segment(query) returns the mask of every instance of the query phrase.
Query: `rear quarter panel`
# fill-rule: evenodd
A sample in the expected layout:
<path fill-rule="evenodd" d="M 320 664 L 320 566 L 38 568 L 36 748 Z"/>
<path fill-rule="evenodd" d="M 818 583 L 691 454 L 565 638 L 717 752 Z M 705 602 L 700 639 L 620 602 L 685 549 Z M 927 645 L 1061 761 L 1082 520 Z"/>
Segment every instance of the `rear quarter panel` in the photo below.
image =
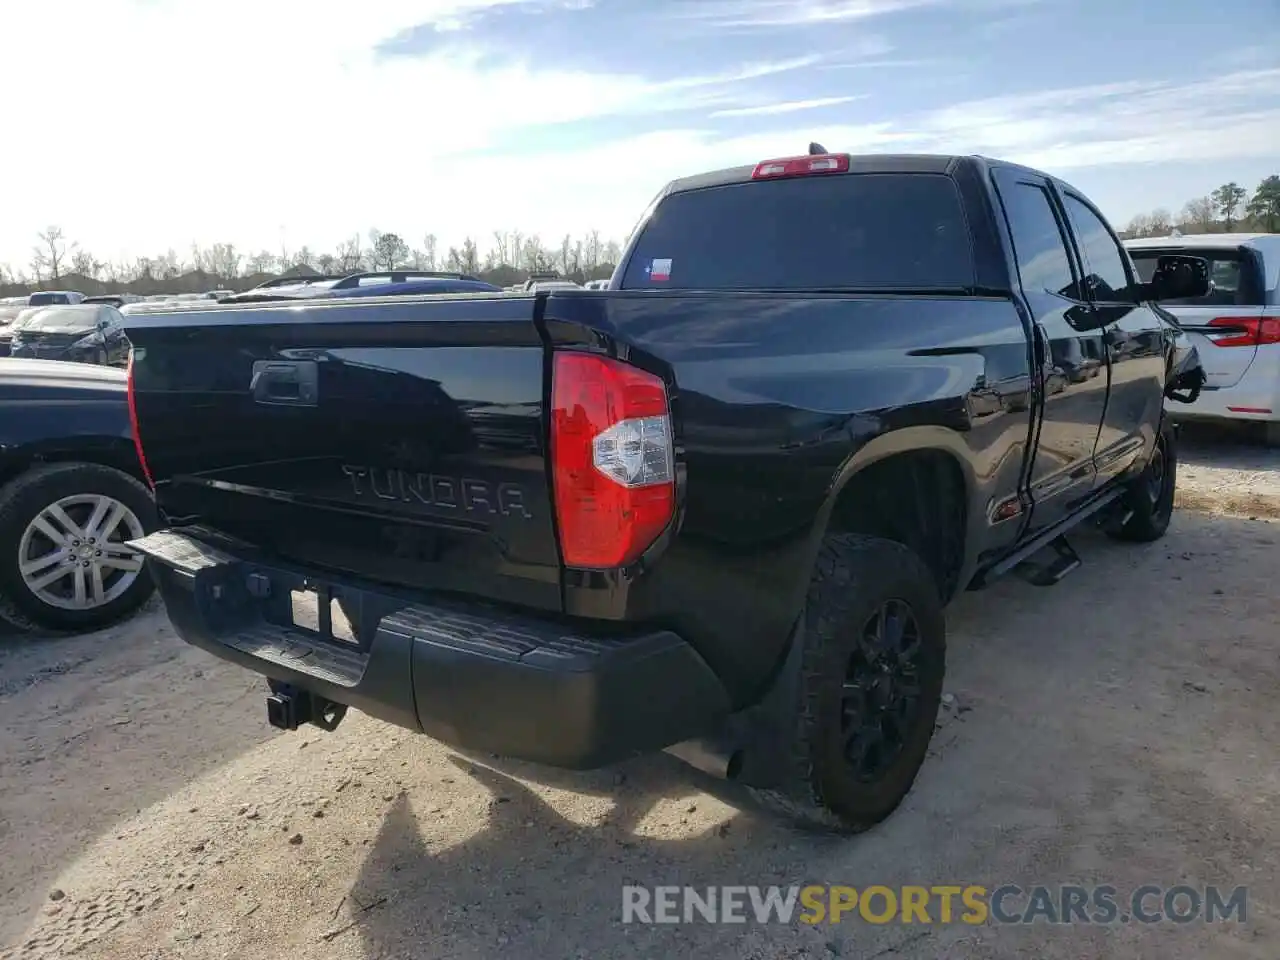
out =
<path fill-rule="evenodd" d="M 861 468 L 897 452 L 928 447 L 946 451 L 958 463 L 968 486 L 971 557 L 1012 543 L 1017 522 L 995 523 L 989 515 L 997 501 L 1017 492 L 1030 430 L 1029 356 L 1024 328 L 1013 302 L 999 299 L 588 291 L 550 296 L 543 316 L 552 343 L 616 351 L 666 377 L 672 393 L 682 501 L 678 531 L 656 563 L 629 575 L 592 574 L 566 583 L 566 611 L 666 621 L 690 638 L 740 698 L 768 671 L 782 650 L 807 588 L 812 561 L 830 507 L 843 484 Z"/>
<path fill-rule="evenodd" d="M 127 409 L 126 381 L 123 374 L 108 373 L 101 368 L 54 361 L 29 361 L 0 359 L 0 482 L 39 459 L 76 459 L 113 464 L 134 474 L 138 473 Z"/>

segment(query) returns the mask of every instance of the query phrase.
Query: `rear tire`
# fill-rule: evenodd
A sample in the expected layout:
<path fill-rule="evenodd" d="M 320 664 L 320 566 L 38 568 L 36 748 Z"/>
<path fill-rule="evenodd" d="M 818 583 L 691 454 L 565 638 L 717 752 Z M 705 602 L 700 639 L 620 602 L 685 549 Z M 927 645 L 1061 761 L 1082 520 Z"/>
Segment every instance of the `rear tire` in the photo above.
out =
<path fill-rule="evenodd" d="M 793 748 L 786 781 L 777 789 L 750 791 L 760 803 L 805 825 L 852 833 L 864 831 L 890 816 L 910 790 L 926 756 L 938 714 L 945 671 L 945 618 L 935 579 L 925 563 L 909 549 L 893 541 L 858 535 L 831 535 L 824 540 L 816 564 L 797 641 L 803 645 Z"/>
<path fill-rule="evenodd" d="M 1106 531 L 1115 539 L 1132 542 L 1152 542 L 1165 536 L 1171 521 L 1176 493 L 1177 461 L 1177 442 L 1175 428 L 1167 421 L 1163 421 L 1152 456 L 1144 470 L 1130 484 L 1128 490 L 1120 502 L 1120 509 L 1132 514 L 1124 524 Z"/>
<path fill-rule="evenodd" d="M 93 463 L 56 463 L 34 467 L 0 488 L 0 619 L 21 630 L 81 631 L 101 628 L 131 615 L 150 598 L 154 587 L 141 558 L 122 548 L 122 541 L 156 530 L 159 519 L 150 492 L 134 478 L 113 468 Z M 84 536 L 68 532 L 58 517 L 68 518 Z"/>

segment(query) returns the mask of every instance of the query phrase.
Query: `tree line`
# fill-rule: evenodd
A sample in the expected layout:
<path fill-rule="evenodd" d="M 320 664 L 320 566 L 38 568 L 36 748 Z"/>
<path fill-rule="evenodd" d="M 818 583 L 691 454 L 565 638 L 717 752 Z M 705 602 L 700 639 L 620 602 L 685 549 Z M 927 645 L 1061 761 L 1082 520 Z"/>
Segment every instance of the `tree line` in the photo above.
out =
<path fill-rule="evenodd" d="M 416 246 L 396 233 L 372 229 L 344 240 L 331 252 L 316 251 L 305 245 L 295 250 L 245 252 L 229 242 L 203 247 L 194 244 L 184 256 L 172 248 L 158 256 L 119 261 L 100 260 L 54 225 L 39 233 L 27 269 L 0 263 L 0 295 L 16 295 L 55 285 L 88 293 L 125 292 L 142 294 L 200 292 L 214 287 L 239 290 L 282 275 L 343 275 L 364 270 L 412 269 L 453 271 L 477 276 L 504 287 L 534 274 L 556 274 L 580 282 L 608 277 L 621 256 L 620 244 L 593 231 L 581 237 L 564 236 L 558 245 L 548 245 L 537 235 L 519 231 L 495 232 L 483 254 L 474 237 L 443 249 L 435 235 L 428 232 Z M 1280 174 L 1265 177 L 1251 193 L 1234 180 L 1203 196 L 1187 201 L 1177 216 L 1163 208 L 1134 216 L 1120 235 L 1124 238 L 1164 236 L 1176 229 L 1184 233 L 1250 231 L 1280 233 Z"/>
<path fill-rule="evenodd" d="M 1251 194 L 1235 180 L 1222 185 L 1206 195 L 1187 201 L 1176 216 L 1167 209 L 1162 208 L 1134 216 L 1121 235 L 1128 238 L 1168 236 L 1175 229 L 1183 233 L 1250 232 L 1280 233 L 1280 175 L 1272 175 L 1263 179 Z"/>
<path fill-rule="evenodd" d="M 194 244 L 184 255 L 171 248 L 160 255 L 120 261 L 100 260 L 55 225 L 39 233 L 26 269 L 0 263 L 0 295 L 16 295 L 44 288 L 74 289 L 86 293 L 124 292 L 141 294 L 202 292 L 214 288 L 242 290 L 273 277 L 289 275 L 343 275 L 366 270 L 411 269 L 449 271 L 470 274 L 505 287 L 535 274 L 554 274 L 581 282 L 608 277 L 621 256 L 621 245 L 593 230 L 580 237 L 564 236 L 558 245 L 548 245 L 538 236 L 517 231 L 495 232 L 485 251 L 473 237 L 443 250 L 435 234 L 427 234 L 415 245 L 398 234 L 375 229 L 345 239 L 330 253 L 304 246 L 294 250 L 244 252 L 231 243 L 216 243 L 204 248 Z"/>

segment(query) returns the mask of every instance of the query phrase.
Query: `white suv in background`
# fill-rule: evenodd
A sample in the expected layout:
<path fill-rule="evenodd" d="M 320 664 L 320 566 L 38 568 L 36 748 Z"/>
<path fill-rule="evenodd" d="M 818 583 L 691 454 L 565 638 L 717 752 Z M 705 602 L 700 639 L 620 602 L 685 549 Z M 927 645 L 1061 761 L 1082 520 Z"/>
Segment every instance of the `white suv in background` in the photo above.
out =
<path fill-rule="evenodd" d="M 1280 234 L 1223 233 L 1135 239 L 1124 242 L 1142 280 L 1149 281 L 1159 255 L 1173 253 L 1197 256 L 1209 261 L 1211 288 L 1206 296 L 1190 300 L 1163 301 L 1162 305 L 1175 315 L 1197 347 L 1208 381 L 1196 402 L 1175 412 L 1180 419 L 1248 421 L 1258 423 L 1269 446 L 1280 446 Z"/>

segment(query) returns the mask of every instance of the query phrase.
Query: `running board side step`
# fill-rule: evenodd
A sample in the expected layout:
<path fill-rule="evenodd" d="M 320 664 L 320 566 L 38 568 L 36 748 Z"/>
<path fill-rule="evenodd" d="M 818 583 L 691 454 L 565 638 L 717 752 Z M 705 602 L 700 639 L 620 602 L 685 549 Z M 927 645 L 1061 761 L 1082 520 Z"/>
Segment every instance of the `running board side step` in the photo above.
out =
<path fill-rule="evenodd" d="M 1043 563 L 1030 559 L 1024 560 L 1015 566 L 1013 572 L 1032 585 L 1045 587 L 1055 585 L 1081 566 L 1082 560 L 1064 535 L 1060 535 L 1047 546 L 1055 553 L 1053 559 Z"/>
<path fill-rule="evenodd" d="M 1080 566 L 1082 561 L 1067 541 L 1065 535 L 1082 523 L 1113 504 L 1125 495 L 1126 487 L 1118 486 L 1106 491 L 1069 516 L 1048 528 L 990 567 L 978 573 L 969 586 L 970 590 L 981 589 L 1000 577 L 1015 570 L 1045 548 L 1052 546 L 1058 557 L 1033 572 L 1030 582 L 1040 585 L 1054 585 Z M 1029 568 L 1023 567 L 1019 574 L 1025 576 Z"/>

